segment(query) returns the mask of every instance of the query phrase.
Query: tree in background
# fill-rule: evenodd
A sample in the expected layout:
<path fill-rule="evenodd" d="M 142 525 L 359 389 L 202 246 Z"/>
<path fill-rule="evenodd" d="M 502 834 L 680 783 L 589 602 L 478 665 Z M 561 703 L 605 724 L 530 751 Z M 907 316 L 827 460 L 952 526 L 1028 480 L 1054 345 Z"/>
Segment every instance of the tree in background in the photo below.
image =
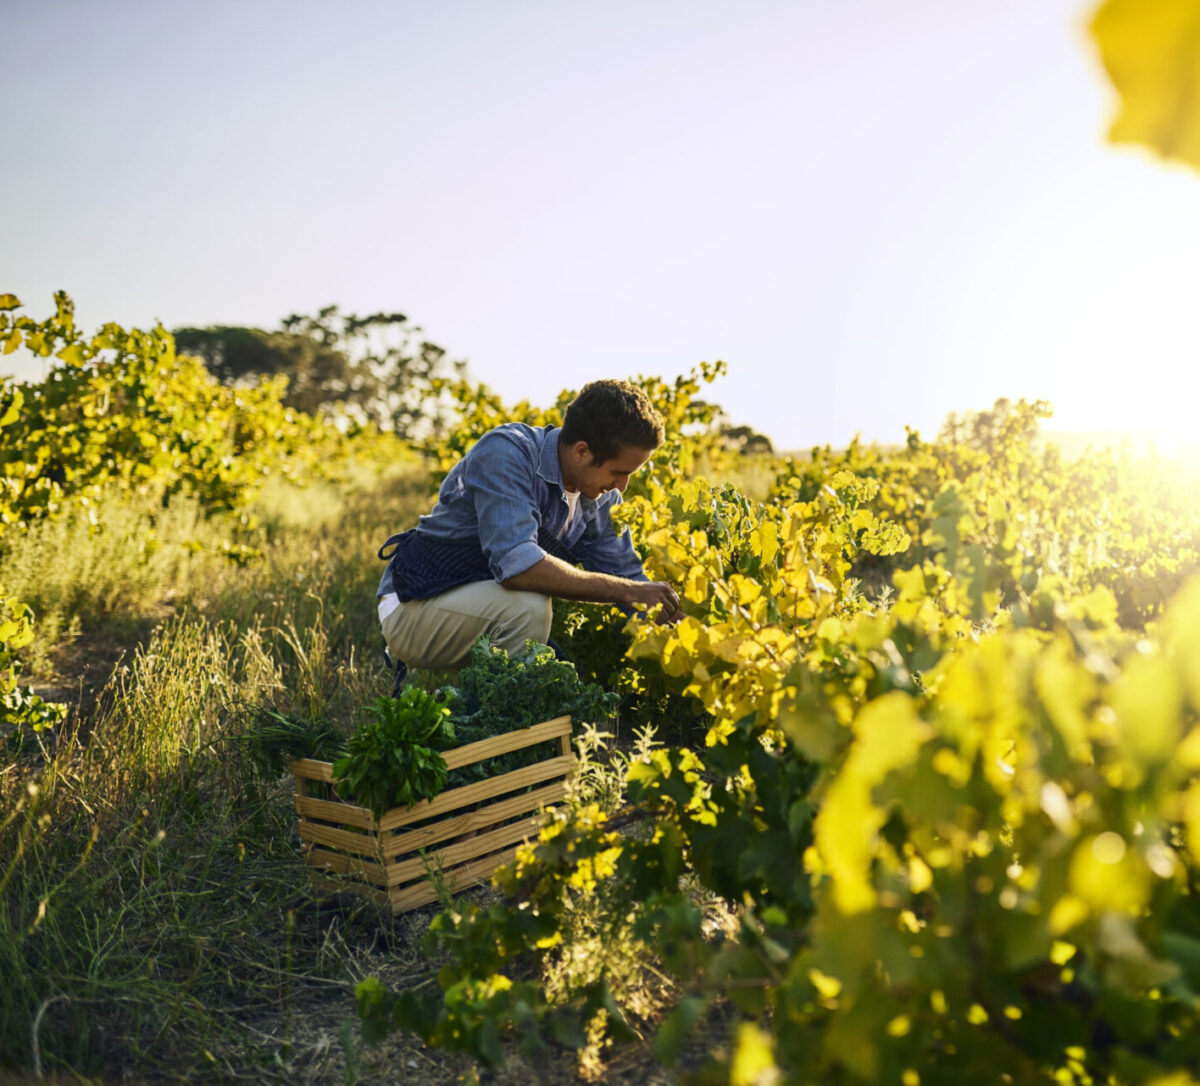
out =
<path fill-rule="evenodd" d="M 767 436 L 746 425 L 735 426 L 726 424 L 720 427 L 720 436 L 725 447 L 729 452 L 739 455 L 770 454 L 774 452 L 773 444 Z"/>
<path fill-rule="evenodd" d="M 725 410 L 719 404 L 698 398 L 691 401 L 695 409 L 708 415 L 704 423 L 691 423 L 690 437 L 705 432 L 716 435 L 718 444 L 727 452 L 736 455 L 772 454 L 774 450 L 773 444 L 768 436 L 747 425 L 734 425 Z"/>
<path fill-rule="evenodd" d="M 1048 402 L 1041 400 L 1030 403 L 1023 398 L 1015 402 L 1001 396 L 991 409 L 960 414 L 952 412 L 947 415 L 939 433 L 939 441 L 949 444 L 963 444 L 994 456 L 1011 447 L 1031 447 L 1038 436 L 1040 419 L 1052 417 L 1052 408 Z"/>
<path fill-rule="evenodd" d="M 259 379 L 282 374 L 289 378 L 285 403 L 312 415 L 339 405 L 351 416 L 406 435 L 423 435 L 443 428 L 448 414 L 437 393 L 437 379 L 465 374 L 466 361 L 448 359 L 445 349 L 426 340 L 404 314 L 382 312 L 366 316 L 342 313 L 337 305 L 329 305 L 312 315 L 293 314 L 284 319 L 278 331 L 238 326 L 175 329 L 176 350 L 200 357 L 212 373 L 227 384 L 256 383 Z"/>

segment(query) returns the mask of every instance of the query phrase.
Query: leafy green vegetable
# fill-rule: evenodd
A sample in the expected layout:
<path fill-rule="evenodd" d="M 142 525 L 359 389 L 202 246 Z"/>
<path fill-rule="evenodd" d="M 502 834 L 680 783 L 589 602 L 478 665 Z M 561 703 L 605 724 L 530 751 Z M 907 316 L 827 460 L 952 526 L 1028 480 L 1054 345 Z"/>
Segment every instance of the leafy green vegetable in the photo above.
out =
<path fill-rule="evenodd" d="M 582 681 L 572 663 L 556 659 L 553 649 L 529 640 L 523 653 L 510 656 L 481 637 L 472 648 L 469 665 L 460 672 L 454 685 L 444 687 L 441 692 L 448 701 L 456 724 L 492 735 L 531 726 L 542 721 L 569 714 L 579 720 L 594 723 L 609 719 L 615 712 L 618 696 L 603 690 L 599 685 Z"/>
<path fill-rule="evenodd" d="M 456 683 L 440 690 L 452 713 L 459 746 L 523 728 L 567 714 L 580 722 L 597 723 L 613 717 L 619 696 L 605 691 L 599 685 L 582 681 L 572 663 L 558 660 L 548 646 L 532 641 L 527 642 L 525 652 L 511 656 L 482 637 L 473 645 L 469 664 L 458 674 Z M 448 785 L 454 787 L 490 777 L 554 756 L 554 743 L 543 743 L 460 768 L 449 775 Z"/>
<path fill-rule="evenodd" d="M 444 788 L 447 775 L 447 764 L 438 751 L 456 745 L 455 730 L 449 719 L 449 709 L 428 692 L 415 687 L 408 687 L 397 699 L 381 696 L 374 705 L 364 710 L 368 718 L 349 739 L 349 753 L 334 763 L 333 772 L 338 781 L 337 792 L 344 798 L 354 798 L 368 807 L 377 818 L 395 806 L 411 807 L 421 800 L 433 798 Z"/>

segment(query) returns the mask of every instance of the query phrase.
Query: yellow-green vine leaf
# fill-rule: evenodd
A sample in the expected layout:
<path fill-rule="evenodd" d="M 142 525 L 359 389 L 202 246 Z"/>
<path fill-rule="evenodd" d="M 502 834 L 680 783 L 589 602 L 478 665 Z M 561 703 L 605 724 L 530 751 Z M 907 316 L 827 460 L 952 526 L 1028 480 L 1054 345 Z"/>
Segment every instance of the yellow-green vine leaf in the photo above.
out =
<path fill-rule="evenodd" d="M 6 426 L 16 421 L 20 416 L 20 412 L 24 402 L 24 394 L 20 388 L 15 387 L 11 388 L 11 398 L 6 406 L 0 404 L 0 427 Z"/>
<path fill-rule="evenodd" d="M 1094 13 L 1090 29 L 1104 65 L 1120 97 L 1120 108 L 1108 134 L 1111 141 L 1141 143 L 1167 158 L 1179 160 L 1200 170 L 1200 0 L 1106 0 Z"/>

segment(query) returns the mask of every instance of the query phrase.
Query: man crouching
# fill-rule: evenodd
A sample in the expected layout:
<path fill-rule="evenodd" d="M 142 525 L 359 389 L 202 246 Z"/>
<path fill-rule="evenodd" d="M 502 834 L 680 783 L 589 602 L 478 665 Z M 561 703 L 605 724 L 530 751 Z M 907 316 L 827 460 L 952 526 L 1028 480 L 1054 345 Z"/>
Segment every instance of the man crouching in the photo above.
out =
<path fill-rule="evenodd" d="M 378 553 L 388 562 L 377 592 L 379 620 L 392 658 L 414 668 L 458 669 L 466 664 L 472 643 L 484 634 L 510 653 L 522 650 L 527 639 L 545 643 L 550 636 L 552 598 L 658 608 L 657 621 L 670 623 L 681 618 L 677 593 L 665 582 L 648 582 L 627 529 L 617 535 L 610 517 L 630 480 L 663 441 L 663 421 L 643 392 L 625 381 L 605 380 L 588 383 L 566 410 L 563 427 L 533 427 L 513 421 L 487 432 L 444 479 L 435 508 L 406 533 L 390 537 Z"/>

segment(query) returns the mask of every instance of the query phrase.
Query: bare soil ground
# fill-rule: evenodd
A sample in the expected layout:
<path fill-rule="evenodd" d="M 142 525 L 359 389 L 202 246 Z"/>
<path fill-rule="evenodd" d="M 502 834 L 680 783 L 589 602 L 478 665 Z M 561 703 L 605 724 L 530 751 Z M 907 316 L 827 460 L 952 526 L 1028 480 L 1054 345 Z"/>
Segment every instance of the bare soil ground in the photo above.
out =
<path fill-rule="evenodd" d="M 152 612 L 136 620 L 128 620 L 118 623 L 101 623 L 95 631 L 72 639 L 53 655 L 48 671 L 25 674 L 21 678 L 22 685 L 32 686 L 35 693 L 47 701 L 64 703 L 75 713 L 86 716 L 93 712 L 115 669 L 125 660 L 133 657 L 138 647 L 146 642 L 155 628 L 177 613 L 170 603 L 160 603 Z"/>

